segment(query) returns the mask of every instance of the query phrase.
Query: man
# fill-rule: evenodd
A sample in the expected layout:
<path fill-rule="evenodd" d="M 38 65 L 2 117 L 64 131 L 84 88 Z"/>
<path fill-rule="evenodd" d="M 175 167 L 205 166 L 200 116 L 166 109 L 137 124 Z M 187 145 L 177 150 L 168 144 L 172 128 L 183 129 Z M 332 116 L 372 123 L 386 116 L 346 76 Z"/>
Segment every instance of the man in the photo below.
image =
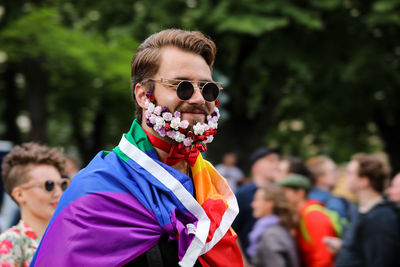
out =
<path fill-rule="evenodd" d="M 314 182 L 314 186 L 311 190 L 308 196 L 309 199 L 313 199 L 318 201 L 324 203 L 325 207 L 336 212 L 343 218 L 349 219 L 347 212 L 347 202 L 343 199 L 336 197 L 331 193 L 337 183 L 338 178 L 338 174 L 337 170 L 336 165 L 331 159 L 325 156 L 317 156 L 307 160 L 306 164 L 311 173 Z"/>
<path fill-rule="evenodd" d="M 232 191 L 236 193 L 237 184 L 243 180 L 244 176 L 243 172 L 236 166 L 237 158 L 237 154 L 233 152 L 228 152 L 223 156 L 223 160 L 222 163 L 215 166 L 218 172 L 225 178 L 226 178 L 229 185 Z"/>
<path fill-rule="evenodd" d="M 398 173 L 398 174 L 394 176 L 391 182 L 391 184 L 387 191 L 389 199 L 394 202 L 400 205 L 400 173 Z"/>
<path fill-rule="evenodd" d="M 278 182 L 284 189 L 285 195 L 292 207 L 294 211 L 297 211 L 296 241 L 299 249 L 300 256 L 303 266 L 314 267 L 325 267 L 334 266 L 334 254 L 329 251 L 323 240 L 327 237 L 335 237 L 339 234 L 335 230 L 334 225 L 327 213 L 325 211 L 323 204 L 314 200 L 307 200 L 307 194 L 311 187 L 311 184 L 308 178 L 298 174 L 294 174 Z"/>
<path fill-rule="evenodd" d="M 279 170 L 279 157 L 278 153 L 279 149 L 275 148 L 259 147 L 250 155 L 251 174 L 252 182 L 241 187 L 237 190 L 236 195 L 240 211 L 233 225 L 234 230 L 238 233 L 243 252 L 246 251 L 249 244 L 248 236 L 256 220 L 253 216 L 253 212 L 251 206 L 256 189 L 268 183 L 272 183 Z"/>
<path fill-rule="evenodd" d="M 388 267 L 400 266 L 399 254 L 400 246 L 399 220 L 393 203 L 383 199 L 382 194 L 384 189 L 384 185 L 389 173 L 388 169 L 382 161 L 374 155 L 358 154 L 353 156 L 347 167 L 346 181 L 348 187 L 355 195 L 359 203 L 358 212 L 345 234 L 342 245 L 336 260 L 336 266 L 341 267 L 356 267 L 383 266 Z"/>
<path fill-rule="evenodd" d="M 34 266 L 120 266 L 125 265 L 136 266 L 242 266 L 242 261 L 235 234 L 230 226 L 238 212 L 236 200 L 225 181 L 210 164 L 202 158 L 200 152 L 204 151 L 216 132 L 218 118 L 217 99 L 221 84 L 213 82 L 211 70 L 216 50 L 215 44 L 201 33 L 170 29 L 162 31 L 151 36 L 140 45 L 132 60 L 132 82 L 133 94 L 137 103 L 137 117 L 128 133 L 124 135 L 118 146 L 111 152 L 100 152 L 87 167 L 78 173 L 60 203 L 35 258 Z"/>

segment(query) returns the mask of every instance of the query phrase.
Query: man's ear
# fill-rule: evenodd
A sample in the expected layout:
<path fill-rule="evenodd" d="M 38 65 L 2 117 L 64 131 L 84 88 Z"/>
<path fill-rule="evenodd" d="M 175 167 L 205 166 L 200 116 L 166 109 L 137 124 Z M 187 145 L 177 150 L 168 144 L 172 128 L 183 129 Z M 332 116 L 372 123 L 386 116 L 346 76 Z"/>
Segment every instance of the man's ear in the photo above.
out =
<path fill-rule="evenodd" d="M 143 84 L 139 83 L 138 82 L 135 86 L 135 90 L 134 91 L 136 100 L 139 106 L 144 109 L 145 108 L 145 104 L 146 98 L 147 100 L 146 94 L 148 90 Z"/>
<path fill-rule="evenodd" d="M 359 177 L 359 179 L 363 188 L 366 188 L 371 186 L 371 182 L 370 179 L 365 176 L 361 176 L 363 177 Z"/>
<path fill-rule="evenodd" d="M 12 190 L 11 195 L 16 201 L 19 205 L 25 201 L 25 199 L 22 188 L 20 187 L 16 187 Z"/>

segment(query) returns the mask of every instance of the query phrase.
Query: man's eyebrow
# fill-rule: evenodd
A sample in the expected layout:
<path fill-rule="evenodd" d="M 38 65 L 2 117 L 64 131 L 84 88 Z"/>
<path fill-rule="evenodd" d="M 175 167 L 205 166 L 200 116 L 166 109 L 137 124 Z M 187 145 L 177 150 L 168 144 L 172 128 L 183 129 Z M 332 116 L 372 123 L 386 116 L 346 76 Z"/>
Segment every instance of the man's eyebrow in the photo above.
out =
<path fill-rule="evenodd" d="M 174 80 L 181 80 L 194 81 L 192 80 L 187 77 L 175 77 L 171 79 Z M 212 82 L 214 81 L 209 79 L 206 78 L 206 79 L 195 80 L 197 81 Z"/>

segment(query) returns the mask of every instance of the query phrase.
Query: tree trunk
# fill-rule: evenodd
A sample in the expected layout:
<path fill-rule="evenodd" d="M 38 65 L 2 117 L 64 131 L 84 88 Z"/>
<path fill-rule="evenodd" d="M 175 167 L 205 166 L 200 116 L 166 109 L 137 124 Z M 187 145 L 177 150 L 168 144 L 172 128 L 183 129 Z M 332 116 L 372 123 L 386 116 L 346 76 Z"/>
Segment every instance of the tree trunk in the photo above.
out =
<path fill-rule="evenodd" d="M 47 143 L 48 139 L 47 134 L 47 94 L 49 91 L 48 78 L 45 71 L 44 72 L 41 66 L 39 60 L 35 59 L 25 59 L 23 62 L 23 72 L 25 76 L 28 93 L 27 95 L 28 99 L 28 107 L 29 115 L 31 122 L 31 127 L 30 138 L 31 140 L 40 142 Z"/>
<path fill-rule="evenodd" d="M 18 127 L 16 123 L 19 108 L 18 103 L 19 103 L 17 95 L 17 88 L 15 82 L 15 78 L 16 72 L 15 65 L 8 63 L 5 72 L 2 74 L 4 82 L 5 87 L 4 88 L 5 105 L 4 114 L 4 121 L 6 126 L 6 130 L 4 135 L 2 139 L 8 140 L 13 142 L 17 144 L 21 142 L 21 138 L 20 133 Z"/>
<path fill-rule="evenodd" d="M 374 115 L 374 120 L 379 129 L 381 138 L 383 139 L 385 150 L 388 155 L 391 166 L 392 172 L 392 176 L 400 171 L 400 137 L 399 139 L 400 133 L 400 110 L 397 110 L 396 115 L 392 118 L 395 118 L 393 122 L 389 123 L 385 117 L 383 112 L 378 109 Z"/>

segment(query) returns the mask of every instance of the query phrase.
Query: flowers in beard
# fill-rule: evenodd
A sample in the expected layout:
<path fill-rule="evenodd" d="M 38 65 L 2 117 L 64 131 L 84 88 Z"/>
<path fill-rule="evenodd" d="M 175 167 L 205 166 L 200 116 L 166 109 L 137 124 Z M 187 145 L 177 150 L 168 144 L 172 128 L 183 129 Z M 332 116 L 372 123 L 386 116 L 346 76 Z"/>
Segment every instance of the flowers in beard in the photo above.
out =
<path fill-rule="evenodd" d="M 220 116 L 218 108 L 215 108 L 212 114 L 206 117 L 207 122 L 203 123 L 197 122 L 193 127 L 193 129 L 189 129 L 189 122 L 186 120 L 181 120 L 181 114 L 178 110 L 173 113 L 166 107 L 156 106 L 154 96 L 151 92 L 146 93 L 147 98 L 145 104 L 146 109 L 144 113 L 146 118 L 146 124 L 157 132 L 162 137 L 166 136 L 178 143 L 182 143 L 186 151 L 195 149 L 201 152 L 206 150 L 206 144 L 211 143 L 214 139 L 213 135 L 217 134 L 218 120 Z"/>

